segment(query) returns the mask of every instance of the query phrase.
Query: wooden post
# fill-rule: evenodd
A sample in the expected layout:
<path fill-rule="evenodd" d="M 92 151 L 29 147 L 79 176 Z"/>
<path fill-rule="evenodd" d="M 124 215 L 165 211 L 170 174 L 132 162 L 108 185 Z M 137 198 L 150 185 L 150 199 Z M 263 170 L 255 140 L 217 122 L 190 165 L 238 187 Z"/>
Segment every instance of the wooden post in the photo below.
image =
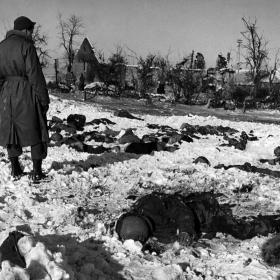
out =
<path fill-rule="evenodd" d="M 58 59 L 55 59 L 54 61 L 55 73 L 56 85 L 58 88 Z"/>
<path fill-rule="evenodd" d="M 194 55 L 194 49 L 191 54 L 191 63 L 190 68 L 193 69 Z"/>
<path fill-rule="evenodd" d="M 84 61 L 84 74 L 83 72 L 84 78 L 84 86 L 85 86 L 86 72 L 86 64 Z M 86 91 L 87 90 L 83 89 L 84 99 L 85 102 L 86 100 Z"/>

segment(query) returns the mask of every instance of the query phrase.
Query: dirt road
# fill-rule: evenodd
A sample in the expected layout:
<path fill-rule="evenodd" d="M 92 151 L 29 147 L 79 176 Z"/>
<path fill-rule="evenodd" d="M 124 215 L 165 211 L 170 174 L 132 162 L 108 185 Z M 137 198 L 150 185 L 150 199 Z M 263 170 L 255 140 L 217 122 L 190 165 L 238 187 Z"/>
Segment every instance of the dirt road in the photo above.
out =
<path fill-rule="evenodd" d="M 152 105 L 147 105 L 143 99 L 121 98 L 115 98 L 99 96 L 95 96 L 95 97 L 84 102 L 93 103 L 101 106 L 106 110 L 110 111 L 114 110 L 123 109 L 127 110 L 131 113 L 137 114 L 164 115 L 177 115 L 177 116 L 190 114 L 204 116 L 215 116 L 221 119 L 226 119 L 234 121 L 244 121 L 264 123 L 269 123 L 280 124 L 280 111 L 272 110 L 249 110 L 243 113 L 241 109 L 237 109 L 234 111 L 228 111 L 221 108 L 216 109 L 210 108 L 206 108 L 206 106 L 191 105 L 177 104 L 172 104 L 168 102 L 162 102 L 154 100 Z M 83 96 L 72 95 L 66 94 L 55 94 L 55 96 L 63 98 L 72 99 L 82 101 Z"/>

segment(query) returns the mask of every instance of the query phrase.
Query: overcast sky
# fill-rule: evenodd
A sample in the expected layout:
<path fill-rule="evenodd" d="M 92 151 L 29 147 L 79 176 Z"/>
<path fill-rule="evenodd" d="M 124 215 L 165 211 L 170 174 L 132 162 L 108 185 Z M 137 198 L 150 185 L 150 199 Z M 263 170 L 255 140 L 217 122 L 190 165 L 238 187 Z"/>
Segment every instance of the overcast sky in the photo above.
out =
<path fill-rule="evenodd" d="M 6 29 L 12 28 L 14 19 L 18 16 L 24 15 L 41 24 L 44 32 L 49 35 L 49 48 L 53 57 L 60 57 L 62 52 L 59 48 L 59 44 L 57 32 L 57 18 L 59 11 L 65 19 L 72 14 L 82 17 L 85 27 L 84 34 L 97 49 L 102 49 L 107 57 L 113 51 L 117 45 L 127 46 L 138 54 L 144 56 L 151 52 L 160 52 L 163 56 L 170 52 L 170 56 L 173 61 L 178 61 L 193 50 L 204 53 L 207 67 L 214 66 L 219 51 L 225 55 L 229 50 L 235 60 L 237 48 L 236 40 L 241 37 L 240 33 L 243 29 L 241 18 L 245 17 L 253 19 L 257 17 L 259 29 L 268 41 L 272 54 L 280 45 L 280 0 L 0 0 L 0 35 L 4 34 Z"/>

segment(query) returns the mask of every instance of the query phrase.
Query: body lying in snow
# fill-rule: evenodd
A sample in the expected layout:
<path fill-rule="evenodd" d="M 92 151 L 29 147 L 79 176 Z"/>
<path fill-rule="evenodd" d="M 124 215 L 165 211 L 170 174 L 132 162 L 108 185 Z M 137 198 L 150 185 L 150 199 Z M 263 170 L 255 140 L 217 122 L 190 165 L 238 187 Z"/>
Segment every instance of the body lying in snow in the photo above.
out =
<path fill-rule="evenodd" d="M 54 259 L 52 253 L 46 248 L 44 244 L 40 242 L 36 242 L 34 238 L 30 235 L 26 235 L 18 231 L 14 231 L 9 233 L 8 237 L 3 242 L 0 247 L 0 260 L 1 262 L 0 279 L 19 279 L 23 280 L 36 279 L 59 279 L 63 280 L 70 279 L 70 275 Z"/>
<path fill-rule="evenodd" d="M 183 245 L 189 245 L 194 241 L 198 240 L 204 232 L 206 238 L 213 237 L 218 232 L 226 233 L 230 234 L 236 238 L 244 240 L 259 235 L 266 235 L 272 232 L 278 232 L 280 229 L 280 215 L 249 217 L 249 219 L 237 218 L 232 215 L 231 211 L 225 211 L 219 204 L 213 193 L 195 193 L 188 196 L 184 196 L 177 194 L 167 194 L 154 192 L 137 200 L 130 210 L 119 218 L 116 224 L 116 230 L 121 240 L 131 239 L 145 243 L 151 237 L 155 238 L 160 242 L 165 244 L 177 241 Z"/>

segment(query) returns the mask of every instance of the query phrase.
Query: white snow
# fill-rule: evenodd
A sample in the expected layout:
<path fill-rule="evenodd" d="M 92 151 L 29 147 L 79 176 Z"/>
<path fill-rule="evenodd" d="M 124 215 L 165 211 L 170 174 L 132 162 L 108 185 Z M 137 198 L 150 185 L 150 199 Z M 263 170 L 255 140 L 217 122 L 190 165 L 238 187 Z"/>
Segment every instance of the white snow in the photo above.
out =
<path fill-rule="evenodd" d="M 90 83 L 85 86 L 85 89 L 89 89 L 102 88 L 106 85 L 105 84 L 101 82 L 92 82 L 94 83 Z"/>
<path fill-rule="evenodd" d="M 183 142 L 176 152 L 156 152 L 152 155 L 141 156 L 123 153 L 106 153 L 99 155 L 80 153 L 64 145 L 60 147 L 50 147 L 47 159 L 43 163 L 43 167 L 53 177 L 52 181 L 37 186 L 30 184 L 28 178 L 24 177 L 15 182 L 10 179 L 10 166 L 5 149 L 0 147 L 0 152 L 6 155 L 0 159 L 0 242 L 4 240 L 10 231 L 19 229 L 35 239 L 25 238 L 22 250 L 28 251 L 28 267 L 25 271 L 13 266 L 7 262 L 2 262 L 2 270 L 0 279 L 30 279 L 57 279 L 211 279 L 276 279 L 280 274 L 280 266 L 269 266 L 262 257 L 262 248 L 265 248 L 266 259 L 270 258 L 270 252 L 280 248 L 280 241 L 273 235 L 256 237 L 243 241 L 238 240 L 228 235 L 219 234 L 211 240 L 202 239 L 193 247 L 186 248 L 175 245 L 161 255 L 141 253 L 141 244 L 131 240 L 121 243 L 108 226 L 133 202 L 125 198 L 131 193 L 142 195 L 155 190 L 192 192 L 212 190 L 216 193 L 220 193 L 219 202 L 234 204 L 233 213 L 239 216 L 263 214 L 274 214 L 280 211 L 280 179 L 253 173 L 248 173 L 234 168 L 226 170 L 213 168 L 218 164 L 242 164 L 247 162 L 259 167 L 279 170 L 279 165 L 272 166 L 258 162 L 260 158 L 274 158 L 273 151 L 280 143 L 280 126 L 272 124 L 267 125 L 248 122 L 237 122 L 193 115 L 179 116 L 163 116 L 141 115 L 144 121 L 116 117 L 113 113 L 93 104 L 61 99 L 52 96 L 48 118 L 56 116 L 62 119 L 73 113 L 84 114 L 88 121 L 98 118 L 107 118 L 117 124 L 106 126 L 115 131 L 120 131 L 131 128 L 138 137 L 157 130 L 147 129 L 147 123 L 165 125 L 178 129 L 185 122 L 195 125 L 218 125 L 229 126 L 238 130 L 237 138 L 243 130 L 248 133 L 252 130 L 260 140 L 249 142 L 245 151 L 219 145 L 225 142 L 221 136 L 203 136 L 191 143 Z M 30 149 L 26 148 L 20 159 L 25 171 L 31 170 Z M 252 192 L 237 194 L 233 192 L 244 184 L 254 185 Z M 211 163 L 210 167 L 204 164 L 194 164 L 193 160 L 199 156 L 205 156 Z M 39 266 L 32 266 L 32 260 L 43 267 L 43 276 L 36 270 Z M 92 163 L 99 166 L 84 171 L 83 166 Z M 79 217 L 77 207 L 83 207 L 84 217 Z M 58 163 L 56 170 L 50 168 L 54 161 Z M 100 125 L 99 129 L 103 131 L 107 127 Z"/>

